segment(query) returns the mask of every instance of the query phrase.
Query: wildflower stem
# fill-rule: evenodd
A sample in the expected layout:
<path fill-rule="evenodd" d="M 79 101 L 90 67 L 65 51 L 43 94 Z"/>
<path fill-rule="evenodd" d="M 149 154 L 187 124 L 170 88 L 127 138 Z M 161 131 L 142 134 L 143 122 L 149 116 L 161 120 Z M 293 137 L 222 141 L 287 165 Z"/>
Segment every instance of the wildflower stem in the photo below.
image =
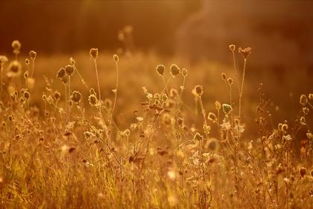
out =
<path fill-rule="evenodd" d="M 3 64 L 1 64 L 0 69 L 0 99 L 2 95 L 3 84 L 3 80 L 2 82 L 3 78 L 2 76 L 3 72 Z"/>
<path fill-rule="evenodd" d="M 243 91 L 245 78 L 246 68 L 247 59 L 245 57 L 244 59 L 244 65 L 243 67 L 242 78 L 240 91 L 239 100 L 239 118 L 241 118 L 242 102 Z"/>
<path fill-rule="evenodd" d="M 35 67 L 35 62 L 33 58 L 32 60 L 32 67 L 31 78 L 33 78 L 34 71 Z"/>
<path fill-rule="evenodd" d="M 97 62 L 95 58 L 93 58 L 94 66 L 96 72 L 96 76 L 98 89 L 98 96 L 100 103 L 101 101 L 101 92 L 100 87 L 99 76 L 98 71 Z"/>
<path fill-rule="evenodd" d="M 200 98 L 199 96 L 199 101 L 202 115 L 204 120 L 205 125 L 207 125 L 206 115 L 202 100 L 201 96 Z"/>
<path fill-rule="evenodd" d="M 118 89 L 119 81 L 119 73 L 118 62 L 115 62 L 116 74 L 116 84 L 114 94 L 114 100 L 112 110 L 112 121 L 113 119 L 113 114 L 116 106 L 117 100 Z"/>

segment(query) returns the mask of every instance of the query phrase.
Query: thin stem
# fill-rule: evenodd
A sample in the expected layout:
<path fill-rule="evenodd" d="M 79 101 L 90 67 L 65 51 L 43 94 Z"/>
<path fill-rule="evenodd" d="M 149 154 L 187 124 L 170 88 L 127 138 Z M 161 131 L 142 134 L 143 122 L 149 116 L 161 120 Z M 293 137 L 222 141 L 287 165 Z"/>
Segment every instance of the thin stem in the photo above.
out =
<path fill-rule="evenodd" d="M 114 97 L 114 101 L 112 111 L 112 120 L 113 118 L 113 114 L 116 106 L 117 100 L 118 89 L 119 79 L 119 73 L 118 62 L 115 62 L 116 72 L 116 84 L 114 94 L 115 94 Z"/>
<path fill-rule="evenodd" d="M 2 78 L 3 70 L 3 64 L 1 64 L 0 69 L 1 67 L 0 76 L 0 99 L 1 99 L 3 87 L 2 84 L 3 80 L 2 82 L 3 76 Z"/>
<path fill-rule="evenodd" d="M 230 105 L 232 105 L 232 85 L 229 85 L 229 93 Z"/>
<path fill-rule="evenodd" d="M 100 103 L 101 101 L 101 93 L 100 86 L 99 77 L 97 63 L 96 59 L 95 58 L 93 59 L 94 63 L 94 67 L 96 72 L 96 76 L 98 89 L 98 96 Z"/>
<path fill-rule="evenodd" d="M 34 59 L 30 59 L 32 60 L 32 68 L 31 77 L 33 78 L 34 71 L 35 67 L 35 60 Z"/>
<path fill-rule="evenodd" d="M 240 83 L 239 80 L 239 71 L 237 67 L 236 56 L 235 58 L 235 54 L 232 50 L 232 53 L 233 65 L 236 76 L 236 77 L 238 84 Z M 238 85 L 238 92 L 240 90 Z"/>
<path fill-rule="evenodd" d="M 242 102 L 243 90 L 244 86 L 245 76 L 246 66 L 247 60 L 248 59 L 244 58 L 244 64 L 243 68 L 242 79 L 240 91 L 239 100 L 239 117 L 241 120 L 241 116 Z"/>
<path fill-rule="evenodd" d="M 205 125 L 207 125 L 207 122 L 205 110 L 203 104 L 202 99 L 203 98 L 199 97 L 199 101 L 202 115 L 204 120 Z"/>

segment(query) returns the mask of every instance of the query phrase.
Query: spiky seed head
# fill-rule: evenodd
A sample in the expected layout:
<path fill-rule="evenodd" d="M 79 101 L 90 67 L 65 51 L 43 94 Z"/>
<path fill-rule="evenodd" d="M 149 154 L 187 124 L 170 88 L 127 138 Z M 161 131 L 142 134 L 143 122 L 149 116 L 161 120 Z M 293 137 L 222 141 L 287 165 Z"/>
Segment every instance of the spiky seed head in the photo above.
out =
<path fill-rule="evenodd" d="M 36 52 L 33 50 L 32 49 L 29 53 L 29 56 L 31 60 L 35 60 L 37 56 L 37 52 Z"/>
<path fill-rule="evenodd" d="M 180 69 L 176 64 L 172 64 L 170 67 L 170 72 L 173 77 L 174 77 L 180 73 Z"/>
<path fill-rule="evenodd" d="M 230 113 L 231 113 L 232 109 L 233 109 L 231 105 L 227 104 L 223 104 L 222 107 L 224 114 L 226 114 L 226 115 Z"/>
<path fill-rule="evenodd" d="M 113 57 L 114 62 L 118 63 L 119 61 L 119 56 L 116 54 L 114 54 Z"/>
<path fill-rule="evenodd" d="M 213 121 L 211 122 L 216 122 L 217 120 L 217 118 L 215 114 L 211 112 L 208 114 L 208 120 Z"/>
<path fill-rule="evenodd" d="M 161 76 L 163 76 L 165 71 L 165 66 L 161 64 L 160 64 L 158 65 L 157 65 L 156 69 L 157 73 Z"/>
<path fill-rule="evenodd" d="M 27 79 L 29 76 L 29 72 L 27 71 L 25 71 L 23 75 L 24 79 Z"/>
<path fill-rule="evenodd" d="M 302 110 L 305 115 L 308 115 L 310 110 L 308 107 L 303 107 Z"/>
<path fill-rule="evenodd" d="M 250 47 L 243 48 L 239 47 L 238 52 L 245 58 L 243 59 L 247 59 L 247 58 L 252 52 L 252 48 Z"/>
<path fill-rule="evenodd" d="M 66 65 L 65 67 L 65 71 L 68 76 L 72 76 L 73 72 L 74 74 L 75 67 L 72 65 Z"/>
<path fill-rule="evenodd" d="M 302 94 L 300 97 L 300 101 L 299 102 L 302 106 L 306 106 L 308 102 L 308 99 L 306 95 Z"/>
<path fill-rule="evenodd" d="M 90 94 L 92 95 L 96 95 L 96 90 L 95 92 L 94 88 L 90 88 L 89 91 Z"/>
<path fill-rule="evenodd" d="M 30 61 L 27 57 L 25 60 L 25 63 L 27 66 L 30 65 Z"/>
<path fill-rule="evenodd" d="M 225 72 L 221 73 L 222 80 L 226 81 L 227 77 L 225 73 L 223 73 Z"/>
<path fill-rule="evenodd" d="M 2 65 L 7 62 L 8 62 L 8 58 L 6 56 L 0 55 L 0 65 Z"/>
<path fill-rule="evenodd" d="M 177 97 L 179 94 L 177 90 L 178 89 L 172 88 L 170 90 L 170 97 L 173 98 Z"/>
<path fill-rule="evenodd" d="M 220 111 L 218 110 L 220 110 L 222 106 L 220 102 L 219 101 L 215 101 L 215 106 L 216 110 Z"/>
<path fill-rule="evenodd" d="M 61 80 L 66 76 L 66 72 L 64 68 L 62 66 L 57 73 L 57 76 L 56 77 Z"/>
<path fill-rule="evenodd" d="M 74 66 L 76 63 L 75 59 L 72 57 L 69 58 L 70 64 Z"/>
<path fill-rule="evenodd" d="M 203 90 L 203 86 L 201 85 L 197 85 L 193 88 L 192 93 L 196 96 L 201 97 L 202 96 L 204 91 Z"/>
<path fill-rule="evenodd" d="M 88 97 L 88 101 L 91 106 L 96 106 L 98 102 L 98 100 L 95 94 L 92 94 Z"/>
<path fill-rule="evenodd" d="M 17 40 L 14 40 L 11 45 L 13 49 L 13 53 L 15 54 L 19 54 L 20 52 L 21 47 L 21 43 Z"/>
<path fill-rule="evenodd" d="M 230 43 L 229 48 L 231 52 L 235 52 L 236 48 L 237 47 L 233 44 L 231 44 Z"/>
<path fill-rule="evenodd" d="M 21 75 L 22 66 L 21 66 L 20 62 L 19 62 L 15 60 L 13 61 L 9 64 L 8 69 L 7 76 L 11 78 L 13 77 L 17 77 Z"/>
<path fill-rule="evenodd" d="M 233 79 L 229 77 L 227 80 L 228 85 L 231 86 L 233 83 Z"/>
<path fill-rule="evenodd" d="M 183 77 L 186 77 L 188 74 L 188 70 L 186 68 L 182 68 L 181 73 Z"/>
<path fill-rule="evenodd" d="M 71 101 L 77 104 L 81 101 L 81 93 L 78 91 L 73 91 L 71 95 Z"/>
<path fill-rule="evenodd" d="M 57 91 L 55 91 L 53 95 L 53 98 L 57 101 L 59 101 L 61 98 L 61 93 Z"/>
<path fill-rule="evenodd" d="M 98 48 L 91 48 L 89 52 L 90 56 L 94 59 L 96 59 L 98 56 Z"/>

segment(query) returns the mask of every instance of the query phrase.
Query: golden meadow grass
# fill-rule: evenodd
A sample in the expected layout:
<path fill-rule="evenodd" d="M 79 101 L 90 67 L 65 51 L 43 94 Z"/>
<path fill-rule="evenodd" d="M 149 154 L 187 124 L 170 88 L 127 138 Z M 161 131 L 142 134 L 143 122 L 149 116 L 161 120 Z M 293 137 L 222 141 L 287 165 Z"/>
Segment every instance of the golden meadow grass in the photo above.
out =
<path fill-rule="evenodd" d="M 58 57 L 47 58 L 32 50 L 24 58 L 21 53 L 21 42 L 12 41 L 13 54 L 0 56 L 1 75 L 0 118 L 1 127 L 0 136 L 1 167 L 0 172 L 0 208 L 209 208 L 223 209 L 230 208 L 282 208 L 287 209 L 312 208 L 313 204 L 313 139 L 312 128 L 313 94 L 302 94 L 297 101 L 297 113 L 292 121 L 275 122 L 268 100 L 261 85 L 254 91 L 246 82 L 252 49 L 230 45 L 228 51 L 234 67 L 201 64 L 197 66 L 201 71 L 177 64 L 153 55 L 128 52 L 124 54 L 114 55 L 103 54 L 95 47 L 83 55 L 77 54 L 74 58 Z M 122 33 L 118 37 L 131 49 L 131 27 L 126 35 Z M 257 95 L 257 102 L 247 96 L 249 91 Z M 203 74 L 211 79 L 208 83 Z M 202 72 L 210 67 L 206 74 Z"/>

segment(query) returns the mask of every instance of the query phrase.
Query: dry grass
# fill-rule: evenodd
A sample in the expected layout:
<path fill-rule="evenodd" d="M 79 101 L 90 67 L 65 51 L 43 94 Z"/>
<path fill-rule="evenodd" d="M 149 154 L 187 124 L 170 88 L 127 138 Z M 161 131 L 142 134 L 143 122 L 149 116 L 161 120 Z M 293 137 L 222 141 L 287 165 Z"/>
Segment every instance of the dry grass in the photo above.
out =
<path fill-rule="evenodd" d="M 261 84 L 256 91 L 244 79 L 244 74 L 249 74 L 249 48 L 239 50 L 243 57 L 234 48 L 236 71 L 230 67 L 207 63 L 185 68 L 178 65 L 170 65 L 172 60 L 162 59 L 165 65 L 160 65 L 160 58 L 151 54 L 115 55 L 103 55 L 93 48 L 90 52 L 91 58 L 79 54 L 69 60 L 63 56 L 49 58 L 39 57 L 33 50 L 29 53 L 25 65 L 20 54 L 20 43 L 13 42 L 14 57 L 8 60 L 0 56 L 1 68 L 0 144 L 0 208 L 181 208 L 254 209 L 277 208 L 281 209 L 312 208 L 313 202 L 313 141 L 312 128 L 313 94 L 303 94 L 299 99 L 294 120 L 276 123 L 271 112 L 271 101 L 266 97 Z M 250 92 L 258 97 L 256 102 L 252 96 Z M 244 66 L 238 65 L 244 60 Z M 183 61 L 175 60 L 183 65 Z"/>

